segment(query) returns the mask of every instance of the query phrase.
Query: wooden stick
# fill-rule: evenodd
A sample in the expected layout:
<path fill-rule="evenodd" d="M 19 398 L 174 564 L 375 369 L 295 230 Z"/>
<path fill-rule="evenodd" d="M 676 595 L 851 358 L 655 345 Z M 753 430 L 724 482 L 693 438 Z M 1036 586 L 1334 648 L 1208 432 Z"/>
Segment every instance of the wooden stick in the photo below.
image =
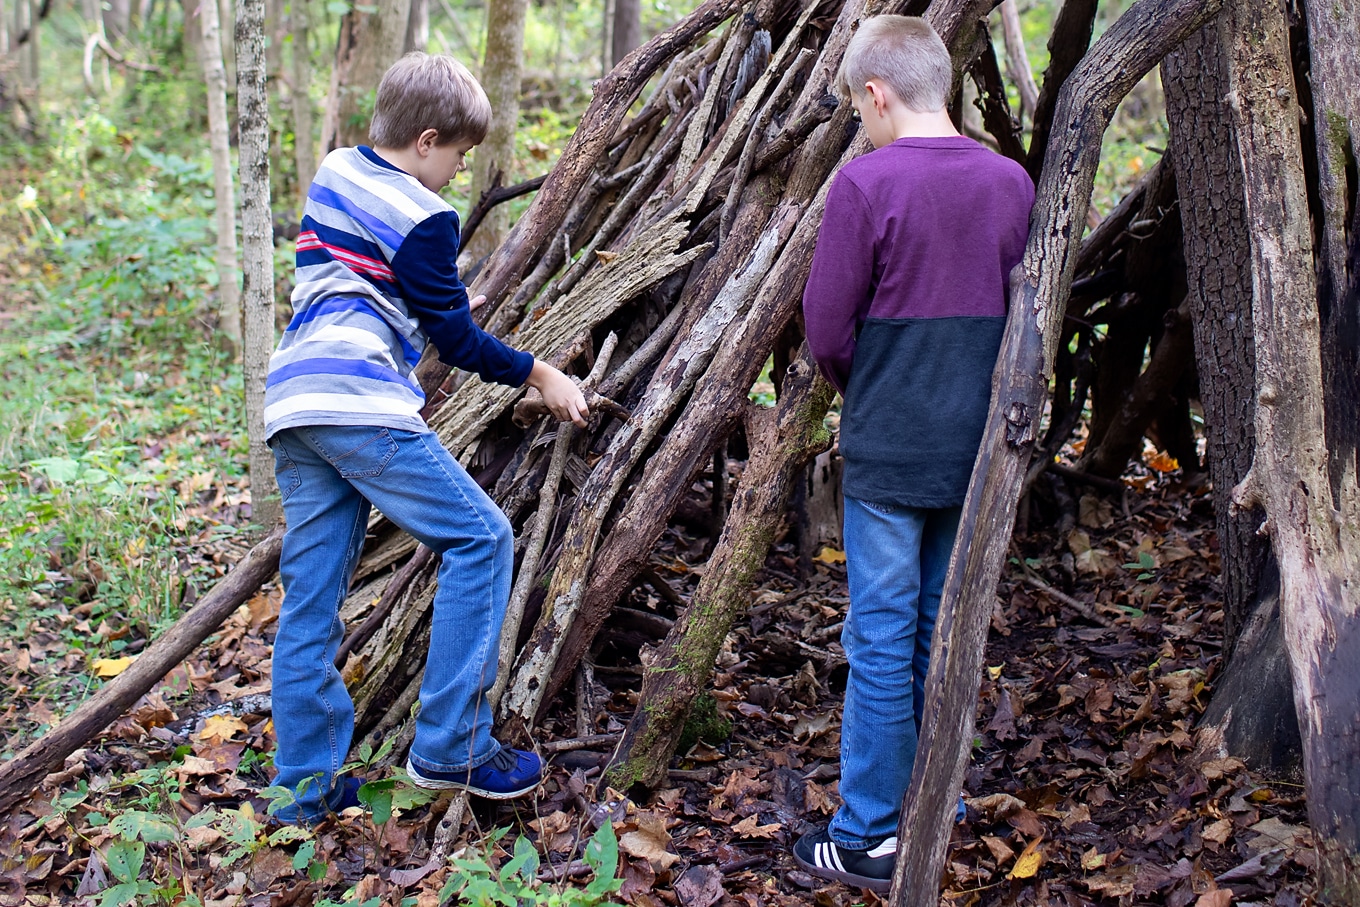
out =
<path fill-rule="evenodd" d="M 279 525 L 257 545 L 183 617 L 149 647 L 127 668 L 41 738 L 33 742 L 11 761 L 0 763 L 0 812 L 6 811 L 35 791 L 39 779 L 60 766 L 68 755 L 87 743 L 148 691 L 212 633 L 278 569 L 284 527 Z"/>

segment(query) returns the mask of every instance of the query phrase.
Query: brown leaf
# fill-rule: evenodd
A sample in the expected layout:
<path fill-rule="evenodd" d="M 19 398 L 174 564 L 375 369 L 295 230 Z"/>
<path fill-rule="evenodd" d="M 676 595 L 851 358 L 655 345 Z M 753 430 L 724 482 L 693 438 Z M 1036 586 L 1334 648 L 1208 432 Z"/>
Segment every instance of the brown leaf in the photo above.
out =
<path fill-rule="evenodd" d="M 623 867 L 623 884 L 619 891 L 619 898 L 630 904 L 636 904 L 639 900 L 639 895 L 643 896 L 654 889 L 656 880 L 656 872 L 647 860 L 631 860 L 625 859 Z"/>
<path fill-rule="evenodd" d="M 1217 889 L 1203 893 L 1195 902 L 1195 907 L 1230 907 L 1233 903 L 1233 889 L 1227 889 Z"/>
<path fill-rule="evenodd" d="M 983 835 L 982 840 L 996 861 L 998 865 L 1002 864 L 1012 859 L 1015 855 L 1014 851 L 1004 839 L 995 836 Z"/>
<path fill-rule="evenodd" d="M 230 741 L 239 733 L 245 733 L 248 729 L 246 723 L 239 718 L 231 715 L 215 715 L 205 719 L 202 727 L 196 736 L 201 740 L 223 742 Z"/>
<path fill-rule="evenodd" d="M 1013 739 L 1016 735 L 1015 728 L 1015 714 L 1010 695 L 1006 687 L 1002 686 L 999 690 L 995 714 L 986 729 L 988 733 L 993 733 L 998 741 Z"/>
<path fill-rule="evenodd" d="M 640 812 L 636 817 L 636 829 L 619 836 L 619 848 L 631 856 L 648 860 L 656 871 L 660 871 L 668 868 L 678 860 L 678 855 L 668 851 L 671 838 L 662 815 L 654 812 Z"/>
<path fill-rule="evenodd" d="M 1234 828 L 1232 821 L 1225 818 L 1217 821 L 1206 827 L 1201 834 L 1203 840 L 1219 844 L 1223 844 L 1232 836 Z"/>
<path fill-rule="evenodd" d="M 94 895 L 105 889 L 108 885 L 108 878 L 102 863 L 102 858 L 97 848 L 92 847 L 85 870 L 79 883 L 76 893 L 77 897 L 84 897 Z"/>
<path fill-rule="evenodd" d="M 733 833 L 739 837 L 767 839 L 774 838 L 776 833 L 782 828 L 782 824 L 777 822 L 763 825 L 759 824 L 757 815 L 751 815 L 731 827 Z"/>
<path fill-rule="evenodd" d="M 684 907 L 710 907 L 723 897 L 722 874 L 714 865 L 700 865 L 689 868 L 675 883 L 675 891 Z"/>

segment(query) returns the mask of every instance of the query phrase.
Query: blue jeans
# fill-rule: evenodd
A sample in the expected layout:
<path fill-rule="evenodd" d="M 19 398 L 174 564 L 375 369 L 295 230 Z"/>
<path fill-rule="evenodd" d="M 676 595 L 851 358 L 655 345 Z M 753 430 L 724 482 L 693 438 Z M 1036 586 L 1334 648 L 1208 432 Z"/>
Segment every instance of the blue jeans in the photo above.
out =
<path fill-rule="evenodd" d="M 924 685 L 943 584 L 960 516 L 960 508 L 924 509 L 865 502 L 844 496 L 844 530 L 850 602 L 841 640 L 850 667 L 841 728 L 841 806 L 829 825 L 831 839 L 844 847 L 863 850 L 896 833 L 902 800 L 911 778 L 924 706 Z"/>
<path fill-rule="evenodd" d="M 273 655 L 273 716 L 277 731 L 276 784 L 300 792 L 296 806 L 278 813 L 283 821 L 318 820 L 339 797 L 334 780 L 348 754 L 354 728 L 354 706 L 333 662 L 345 632 L 338 615 L 362 551 L 371 502 L 395 524 L 442 556 L 411 760 L 420 769 L 455 772 L 483 764 L 501 749 L 491 735 L 492 717 L 487 695 L 496 678 L 499 637 L 511 586 L 513 535 L 507 518 L 431 433 L 371 427 L 311 426 L 280 431 L 270 440 L 287 524 L 279 567 L 285 590 Z"/>

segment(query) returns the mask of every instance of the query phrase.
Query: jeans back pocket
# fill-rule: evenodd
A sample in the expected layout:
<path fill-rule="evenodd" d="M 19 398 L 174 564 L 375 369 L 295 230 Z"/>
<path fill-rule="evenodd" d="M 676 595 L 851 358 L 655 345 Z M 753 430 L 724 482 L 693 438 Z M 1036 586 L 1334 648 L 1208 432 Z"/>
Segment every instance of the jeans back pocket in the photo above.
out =
<path fill-rule="evenodd" d="M 375 477 L 381 475 L 386 465 L 397 452 L 398 444 L 386 428 L 342 426 L 323 426 L 306 429 L 311 444 L 337 471 L 341 477 L 348 479 Z"/>

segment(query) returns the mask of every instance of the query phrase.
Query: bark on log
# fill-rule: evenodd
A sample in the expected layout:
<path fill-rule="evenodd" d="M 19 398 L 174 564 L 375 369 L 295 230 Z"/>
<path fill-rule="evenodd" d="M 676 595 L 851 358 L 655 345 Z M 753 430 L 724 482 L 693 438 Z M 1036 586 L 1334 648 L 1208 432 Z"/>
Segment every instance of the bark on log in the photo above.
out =
<path fill-rule="evenodd" d="M 936 903 L 949 834 L 971 742 L 985 638 L 1000 569 L 1007 552 L 1016 504 L 1036 435 L 1077 256 L 1076 243 L 1089 201 L 1101 137 L 1117 104 L 1147 71 L 1217 10 L 1212 0 L 1140 0 L 1117 20 L 1075 70 L 1060 95 L 1053 120 L 1057 141 L 1049 148 L 1031 221 L 1031 234 L 1023 262 L 1012 275 L 1010 314 L 996 371 L 987 428 L 975 467 L 943 594 L 934 640 L 920 750 L 899 825 L 899 839 L 913 844 L 899 849 L 890 900 L 901 907 Z"/>
<path fill-rule="evenodd" d="M 785 512 L 792 483 L 809 460 L 830 445 L 831 437 L 822 422 L 835 392 L 820 376 L 806 353 L 790 369 L 783 383 L 783 394 L 773 412 L 754 408 L 747 413 L 747 436 L 752 450 L 724 529 L 687 610 L 676 622 L 643 677 L 639 704 L 618 747 L 617 763 L 607 772 L 613 786 L 624 791 L 637 784 L 653 788 L 666 778 L 668 764 L 678 741 L 694 698 L 709 684 L 719 649 L 738 614 L 743 610 Z"/>
<path fill-rule="evenodd" d="M 1239 500 L 1264 503 L 1281 576 L 1280 610 L 1302 732 L 1309 821 L 1317 841 L 1322 901 L 1337 904 L 1360 903 L 1360 624 L 1360 599 L 1355 582 L 1360 573 L 1360 488 L 1331 486 L 1331 460 L 1339 451 L 1329 450 L 1326 423 L 1324 352 L 1295 86 L 1289 57 L 1288 30 L 1281 7 L 1247 0 L 1230 0 L 1225 6 L 1225 36 L 1234 123 L 1244 172 L 1245 208 L 1251 231 L 1255 333 L 1257 357 L 1256 453 L 1249 476 L 1238 489 Z"/>
<path fill-rule="evenodd" d="M 284 529 L 278 526 L 182 618 L 168 632 L 149 646 L 124 672 L 115 677 L 56 726 L 9 761 L 0 764 L 0 812 L 6 812 L 20 800 L 32 794 L 41 777 L 61 766 L 66 757 L 97 735 L 175 667 L 277 571 Z"/>

